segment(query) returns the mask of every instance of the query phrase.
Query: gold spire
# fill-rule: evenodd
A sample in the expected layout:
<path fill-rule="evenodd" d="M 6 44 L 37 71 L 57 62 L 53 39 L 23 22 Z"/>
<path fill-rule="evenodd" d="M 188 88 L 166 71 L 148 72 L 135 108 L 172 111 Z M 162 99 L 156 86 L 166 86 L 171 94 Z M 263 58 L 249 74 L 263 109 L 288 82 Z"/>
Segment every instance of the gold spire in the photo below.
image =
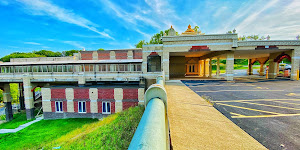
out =
<path fill-rule="evenodd" d="M 188 29 L 183 33 L 181 34 L 184 35 L 196 35 L 197 33 L 192 29 L 190 24 L 189 23 Z"/>
<path fill-rule="evenodd" d="M 173 29 L 172 25 L 171 24 L 171 29 Z"/>

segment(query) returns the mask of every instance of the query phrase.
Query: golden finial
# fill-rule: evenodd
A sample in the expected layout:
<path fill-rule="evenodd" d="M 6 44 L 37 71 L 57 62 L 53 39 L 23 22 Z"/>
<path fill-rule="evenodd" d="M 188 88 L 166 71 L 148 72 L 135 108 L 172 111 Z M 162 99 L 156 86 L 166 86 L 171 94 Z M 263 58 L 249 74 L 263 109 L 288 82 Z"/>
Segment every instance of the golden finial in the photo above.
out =
<path fill-rule="evenodd" d="M 191 29 L 191 25 L 189 23 L 188 29 Z"/>
<path fill-rule="evenodd" d="M 172 25 L 171 24 L 171 29 L 173 29 Z"/>

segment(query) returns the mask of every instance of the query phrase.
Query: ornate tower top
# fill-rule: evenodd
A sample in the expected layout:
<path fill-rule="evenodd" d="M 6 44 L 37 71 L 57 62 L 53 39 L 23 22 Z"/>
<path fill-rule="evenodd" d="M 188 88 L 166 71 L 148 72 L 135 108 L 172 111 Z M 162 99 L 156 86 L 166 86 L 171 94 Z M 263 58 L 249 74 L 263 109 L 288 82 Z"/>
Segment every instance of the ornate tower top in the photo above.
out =
<path fill-rule="evenodd" d="M 184 33 L 183 31 L 182 35 L 197 35 L 197 32 L 196 32 L 192 29 L 190 24 L 189 24 L 188 28 Z"/>

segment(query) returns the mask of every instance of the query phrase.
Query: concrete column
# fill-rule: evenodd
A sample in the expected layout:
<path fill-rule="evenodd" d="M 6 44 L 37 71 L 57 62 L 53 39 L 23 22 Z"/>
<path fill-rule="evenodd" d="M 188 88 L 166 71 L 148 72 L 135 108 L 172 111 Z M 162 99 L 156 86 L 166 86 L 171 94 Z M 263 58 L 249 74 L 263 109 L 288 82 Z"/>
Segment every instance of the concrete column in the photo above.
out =
<path fill-rule="evenodd" d="M 21 84 L 19 84 L 19 94 L 20 92 L 19 98 L 20 110 L 25 110 L 25 106 L 24 97 L 23 85 Z"/>
<path fill-rule="evenodd" d="M 277 69 L 278 63 L 276 62 L 274 62 L 274 60 L 277 56 L 279 54 L 274 53 L 276 54 L 270 54 L 269 65 L 268 73 L 268 77 L 269 79 L 273 79 L 277 77 Z"/>
<path fill-rule="evenodd" d="M 116 56 L 115 52 L 116 51 L 110 51 L 110 59 L 116 59 L 115 54 Z"/>
<path fill-rule="evenodd" d="M 44 113 L 48 112 L 52 112 L 51 105 L 51 89 L 49 88 L 43 88 L 41 89 L 42 95 L 42 101 L 43 111 Z"/>
<path fill-rule="evenodd" d="M 203 77 L 206 77 L 206 69 L 207 71 L 206 67 L 207 69 L 206 61 L 207 60 L 203 60 Z"/>
<path fill-rule="evenodd" d="M 145 89 L 143 88 L 139 88 L 138 91 L 138 100 L 139 100 L 138 104 L 141 105 L 145 105 L 144 98 Z"/>
<path fill-rule="evenodd" d="M 248 75 L 253 75 L 253 70 L 252 61 L 251 63 L 252 59 L 248 59 Z"/>
<path fill-rule="evenodd" d="M 209 61 L 209 78 L 212 78 L 212 58 L 210 58 Z"/>
<path fill-rule="evenodd" d="M 207 59 L 205 61 L 205 76 L 208 77 L 209 77 L 210 65 L 209 67 L 210 63 L 209 61 L 211 60 Z"/>
<path fill-rule="evenodd" d="M 228 52 L 226 56 L 226 75 L 225 79 L 229 81 L 232 80 L 233 80 L 234 70 L 234 53 L 232 52 Z"/>
<path fill-rule="evenodd" d="M 93 51 L 92 56 L 93 61 L 94 60 L 98 60 L 98 52 L 97 51 Z"/>
<path fill-rule="evenodd" d="M 291 68 L 292 66 L 291 71 L 291 75 L 290 79 L 293 80 L 297 80 L 297 73 L 300 73 L 296 70 L 299 70 L 300 58 L 300 48 L 297 47 L 296 49 L 292 50 L 291 59 Z"/>
<path fill-rule="evenodd" d="M 90 103 L 90 107 L 91 113 L 98 113 L 98 107 L 97 103 L 98 95 L 98 89 L 96 88 L 90 88 L 89 91 L 89 97 L 91 101 Z"/>
<path fill-rule="evenodd" d="M 216 73 L 217 78 L 221 77 L 220 76 L 220 58 L 218 56 L 217 60 Z"/>
<path fill-rule="evenodd" d="M 122 104 L 123 96 L 123 89 L 121 88 L 114 88 L 114 92 L 115 106 L 115 112 L 118 113 L 116 112 L 121 112 L 123 109 L 123 102 Z"/>
<path fill-rule="evenodd" d="M 85 82 L 86 83 L 85 79 L 84 72 L 80 72 L 79 74 L 78 72 L 78 85 L 80 86 L 84 86 Z"/>
<path fill-rule="evenodd" d="M 74 98 L 74 89 L 72 88 L 66 88 L 65 93 L 66 93 L 67 107 L 67 111 L 71 113 L 74 113 L 74 100 L 73 102 Z M 92 107 L 92 104 L 91 105 Z M 97 104 L 96 105 L 97 107 Z M 91 111 L 92 113 L 92 110 Z"/>
<path fill-rule="evenodd" d="M 5 84 L 4 87 L 3 96 L 3 100 L 5 105 L 5 109 L 6 121 L 8 122 L 12 120 L 13 120 L 13 114 L 12 110 L 11 97 L 10 90 L 10 86 L 9 84 Z"/>
<path fill-rule="evenodd" d="M 25 105 L 27 120 L 30 120 L 34 118 L 34 105 L 33 92 L 31 91 L 33 88 L 32 84 L 30 80 L 30 76 L 27 74 L 25 74 L 23 78 L 24 93 Z"/>
<path fill-rule="evenodd" d="M 170 64 L 169 60 L 170 56 L 169 58 L 169 52 L 163 52 L 163 56 L 162 59 L 163 57 L 162 61 L 163 71 L 165 75 L 165 80 L 169 80 L 169 62 Z"/>
<path fill-rule="evenodd" d="M 260 65 L 260 70 L 259 75 L 262 76 L 264 75 L 264 64 L 262 62 Z"/>
<path fill-rule="evenodd" d="M 133 59 L 133 51 L 130 51 L 130 49 L 127 53 L 127 59 Z"/>

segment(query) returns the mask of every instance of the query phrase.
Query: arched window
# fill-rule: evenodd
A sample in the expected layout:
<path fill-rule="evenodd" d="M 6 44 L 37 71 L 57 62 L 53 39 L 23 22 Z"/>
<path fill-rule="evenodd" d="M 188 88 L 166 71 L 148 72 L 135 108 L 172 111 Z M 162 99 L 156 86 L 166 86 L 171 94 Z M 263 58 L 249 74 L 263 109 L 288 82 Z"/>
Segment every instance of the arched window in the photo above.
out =
<path fill-rule="evenodd" d="M 147 72 L 161 72 L 161 56 L 159 56 L 156 52 L 152 52 L 147 58 Z"/>

